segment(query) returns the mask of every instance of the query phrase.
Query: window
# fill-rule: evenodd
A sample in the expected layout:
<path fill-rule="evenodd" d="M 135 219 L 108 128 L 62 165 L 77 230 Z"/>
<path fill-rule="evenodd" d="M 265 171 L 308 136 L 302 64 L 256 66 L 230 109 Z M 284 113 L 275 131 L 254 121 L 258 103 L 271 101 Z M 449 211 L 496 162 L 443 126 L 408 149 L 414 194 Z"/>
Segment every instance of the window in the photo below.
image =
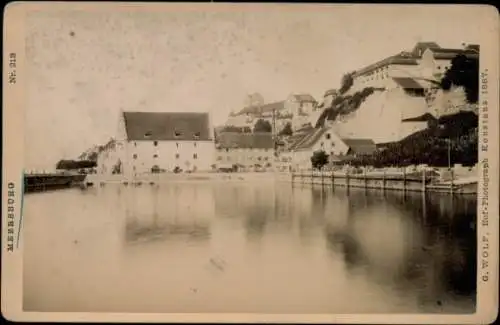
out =
<path fill-rule="evenodd" d="M 326 135 L 326 139 L 329 139 L 327 140 L 331 139 L 331 137 L 330 133 L 327 133 Z"/>
<path fill-rule="evenodd" d="M 175 157 L 177 159 L 179 159 L 180 155 L 178 154 L 176 154 Z"/>
<path fill-rule="evenodd" d="M 154 153 L 153 158 L 158 158 L 158 156 L 159 155 L 155 154 Z"/>
<path fill-rule="evenodd" d="M 264 161 L 268 161 L 268 157 L 264 157 Z"/>
<path fill-rule="evenodd" d="M 261 159 L 263 158 L 259 156 L 257 159 L 259 161 L 263 160 Z"/>
<path fill-rule="evenodd" d="M 148 138 L 152 136 L 152 132 L 151 131 L 147 131 L 144 136 L 146 138 Z"/>
<path fill-rule="evenodd" d="M 137 145 L 137 143 L 135 141 L 134 144 L 135 148 Z"/>
<path fill-rule="evenodd" d="M 179 143 L 176 143 L 176 147 L 178 148 L 179 147 Z"/>
<path fill-rule="evenodd" d="M 154 146 L 158 146 L 158 141 L 155 141 L 153 142 Z"/>
<path fill-rule="evenodd" d="M 226 152 L 229 152 L 229 148 L 226 148 Z"/>
<path fill-rule="evenodd" d="M 137 154 L 133 154 L 133 159 L 137 159 L 138 155 L 137 157 Z"/>
<path fill-rule="evenodd" d="M 322 148 L 324 145 L 324 143 L 322 141 L 320 145 L 321 145 Z"/>
<path fill-rule="evenodd" d="M 179 137 L 182 136 L 182 132 L 178 131 L 175 131 L 174 134 L 175 137 Z"/>
<path fill-rule="evenodd" d="M 197 140 L 200 136 L 200 132 L 196 132 L 194 135 L 194 136 Z"/>
<path fill-rule="evenodd" d="M 217 161 L 221 161 L 222 159 L 221 155 L 220 157 L 219 155 L 217 158 Z"/>
<path fill-rule="evenodd" d="M 198 158 L 196 153 L 193 154 L 193 159 L 197 159 Z"/>
<path fill-rule="evenodd" d="M 332 141 L 331 143 L 331 147 L 335 147 L 335 142 Z"/>

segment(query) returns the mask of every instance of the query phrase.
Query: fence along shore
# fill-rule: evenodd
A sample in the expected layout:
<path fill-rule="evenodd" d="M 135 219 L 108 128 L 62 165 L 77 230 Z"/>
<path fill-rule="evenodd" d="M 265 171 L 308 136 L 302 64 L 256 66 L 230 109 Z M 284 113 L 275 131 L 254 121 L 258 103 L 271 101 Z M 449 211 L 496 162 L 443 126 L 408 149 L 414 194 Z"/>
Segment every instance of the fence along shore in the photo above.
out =
<path fill-rule="evenodd" d="M 419 192 L 436 192 L 454 194 L 466 194 L 473 195 L 477 194 L 477 179 L 463 178 L 465 179 L 451 179 L 446 181 L 440 180 L 435 176 L 425 171 L 408 173 L 404 171 L 397 173 L 393 172 L 389 173 L 385 171 L 379 172 L 368 172 L 357 173 L 326 171 L 311 171 L 300 171 L 291 173 L 291 180 L 293 184 L 307 184 L 338 187 L 371 189 Z"/>

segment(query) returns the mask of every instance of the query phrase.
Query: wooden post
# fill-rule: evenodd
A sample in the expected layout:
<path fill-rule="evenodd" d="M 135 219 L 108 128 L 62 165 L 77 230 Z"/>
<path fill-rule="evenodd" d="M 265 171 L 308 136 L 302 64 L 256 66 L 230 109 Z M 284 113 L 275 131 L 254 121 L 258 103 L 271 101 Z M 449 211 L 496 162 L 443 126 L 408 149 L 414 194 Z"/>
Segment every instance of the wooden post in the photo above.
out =
<path fill-rule="evenodd" d="M 385 191 L 386 187 L 386 169 L 384 169 L 383 172 L 382 187 L 383 191 Z"/>
<path fill-rule="evenodd" d="M 405 194 L 406 190 L 406 168 L 403 168 L 403 191 Z"/>
<path fill-rule="evenodd" d="M 311 169 L 311 184 L 314 184 L 314 169 Z"/>
<path fill-rule="evenodd" d="M 367 188 L 367 179 L 366 170 L 366 166 L 364 169 L 364 187 L 366 191 Z"/>
<path fill-rule="evenodd" d="M 321 168 L 320 173 L 321 171 L 321 184 L 323 188 L 324 185 L 324 172 Z"/>
<path fill-rule="evenodd" d="M 450 194 L 453 195 L 453 191 L 454 179 L 454 171 L 452 167 L 450 170 L 451 174 L 450 172 L 451 177 L 450 184 Z"/>
<path fill-rule="evenodd" d="M 334 189 L 335 183 L 334 171 L 332 169 L 331 174 L 331 179 L 332 185 L 332 189 Z"/>
<path fill-rule="evenodd" d="M 346 173 L 346 186 L 348 190 L 350 185 L 349 178 L 349 171 L 347 168 Z"/>
<path fill-rule="evenodd" d="M 425 193 L 426 191 L 426 171 L 427 170 L 423 169 L 422 174 L 422 192 Z"/>

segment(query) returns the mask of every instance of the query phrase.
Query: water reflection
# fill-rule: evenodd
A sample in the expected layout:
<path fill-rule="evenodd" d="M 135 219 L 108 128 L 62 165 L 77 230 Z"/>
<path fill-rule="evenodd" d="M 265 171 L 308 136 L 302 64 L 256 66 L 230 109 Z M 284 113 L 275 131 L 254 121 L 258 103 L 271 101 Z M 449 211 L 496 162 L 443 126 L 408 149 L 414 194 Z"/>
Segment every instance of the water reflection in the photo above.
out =
<path fill-rule="evenodd" d="M 126 188 L 120 191 L 124 197 L 123 204 L 125 208 L 125 243 L 134 244 L 156 241 L 174 240 L 185 241 L 206 241 L 210 239 L 210 220 L 215 214 L 211 188 L 204 186 L 193 187 L 186 184 L 173 184 L 168 187 L 161 187 L 157 185 L 145 186 L 144 188 L 132 187 Z M 172 197 L 177 199 L 172 201 Z"/>
<path fill-rule="evenodd" d="M 141 186 L 107 186 L 84 192 L 74 191 L 37 194 L 26 199 L 25 267 L 24 308 L 28 310 L 140 312 L 276 312 L 329 313 L 398 312 L 474 312 L 476 284 L 476 200 L 472 198 L 392 192 L 335 189 L 309 186 L 295 187 L 270 181 L 259 184 L 231 183 L 175 183 L 161 186 L 145 184 Z M 37 233 L 45 227 L 52 227 L 64 235 L 56 237 Z M 61 260 L 73 262 L 61 264 Z"/>

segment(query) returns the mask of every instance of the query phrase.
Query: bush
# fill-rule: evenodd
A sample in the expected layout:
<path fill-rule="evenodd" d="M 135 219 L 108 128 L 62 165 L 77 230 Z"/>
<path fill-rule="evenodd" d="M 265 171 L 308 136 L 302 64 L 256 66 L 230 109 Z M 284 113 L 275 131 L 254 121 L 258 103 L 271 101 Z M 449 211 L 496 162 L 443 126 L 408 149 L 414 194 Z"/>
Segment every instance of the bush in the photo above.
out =
<path fill-rule="evenodd" d="M 262 119 L 259 119 L 255 124 L 253 132 L 272 132 L 272 128 L 271 124 L 267 121 Z"/>
<path fill-rule="evenodd" d="M 325 165 L 328 163 L 328 155 L 323 151 L 322 150 L 314 152 L 311 158 L 311 162 L 313 170 L 314 169 L 320 169 Z"/>

